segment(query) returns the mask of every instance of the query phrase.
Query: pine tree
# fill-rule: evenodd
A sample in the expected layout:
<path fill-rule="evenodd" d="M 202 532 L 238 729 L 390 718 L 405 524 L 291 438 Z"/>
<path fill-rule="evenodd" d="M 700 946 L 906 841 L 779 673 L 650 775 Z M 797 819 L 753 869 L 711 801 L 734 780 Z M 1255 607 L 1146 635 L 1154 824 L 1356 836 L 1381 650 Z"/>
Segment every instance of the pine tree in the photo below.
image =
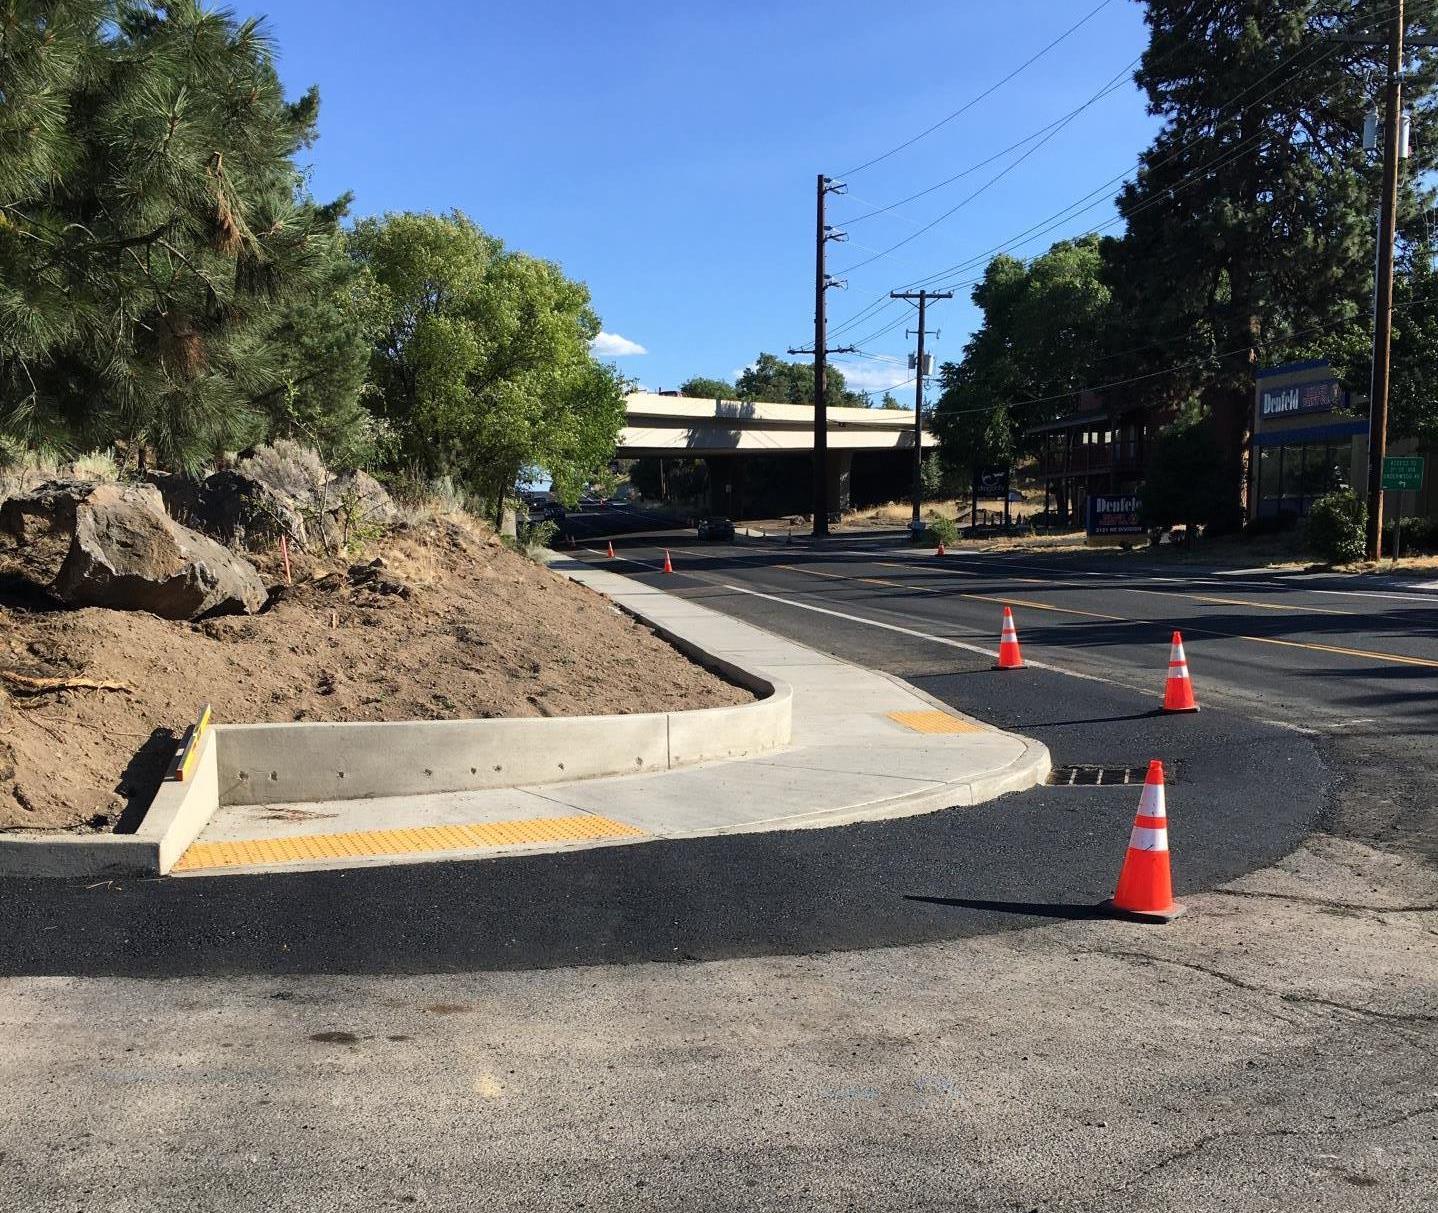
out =
<path fill-rule="evenodd" d="M 294 103 L 285 101 L 263 25 L 204 9 L 192 0 L 0 0 L 0 280 L 0 434 L 74 450 L 118 442 L 143 461 L 147 452 L 173 467 L 195 467 L 213 454 L 260 440 L 273 428 L 276 390 L 294 375 L 294 351 L 284 336 L 295 307 L 327 290 L 344 255 L 337 226 L 344 207 L 320 207 L 306 199 L 295 157 L 314 138 L 318 99 L 313 89 Z"/>
<path fill-rule="evenodd" d="M 1136 78 L 1165 127 L 1142 157 L 1140 174 L 1118 198 L 1129 229 L 1118 250 L 1120 296 L 1134 342 L 1155 344 L 1129 370 L 1181 364 L 1185 369 L 1159 388 L 1176 400 L 1198 390 L 1215 423 L 1236 518 L 1255 368 L 1319 350 L 1351 358 L 1370 324 L 1378 169 L 1361 145 L 1364 114 L 1380 94 L 1386 52 L 1333 38 L 1338 32 L 1387 37 L 1389 7 L 1344 0 L 1146 0 L 1151 40 Z M 1438 69 L 1432 50 L 1420 50 L 1410 60 L 1407 88 L 1415 104 L 1413 157 L 1406 166 L 1401 225 L 1411 234 L 1425 204 L 1420 176 L 1438 163 L 1432 91 Z M 1413 32 L 1434 30 L 1438 0 L 1409 0 L 1409 26 Z"/>

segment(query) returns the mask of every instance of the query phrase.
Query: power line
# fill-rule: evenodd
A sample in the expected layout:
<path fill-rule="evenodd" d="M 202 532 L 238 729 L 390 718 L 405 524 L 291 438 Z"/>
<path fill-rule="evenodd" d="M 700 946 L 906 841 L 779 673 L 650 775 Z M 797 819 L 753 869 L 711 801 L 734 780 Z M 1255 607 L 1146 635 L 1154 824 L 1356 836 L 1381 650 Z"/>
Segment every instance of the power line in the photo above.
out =
<path fill-rule="evenodd" d="M 1280 72 L 1291 68 L 1308 52 L 1316 49 L 1321 52 L 1305 67 L 1314 68 L 1343 49 L 1342 44 L 1335 43 L 1325 47 L 1325 42 L 1321 40 L 1306 43 L 1287 56 L 1230 100 L 1213 112 L 1214 118 L 1241 104 L 1257 105 L 1289 85 L 1291 81 L 1286 77 L 1260 96 L 1245 103 L 1246 95 Z M 1074 202 L 1019 235 L 1023 236 L 1055 220 L 1062 222 L 1067 213 L 1093 195 L 1125 179 L 1132 169 L 1144 170 L 1144 162 L 1141 156 L 1131 167 Z M 905 288 L 920 286 L 971 267 L 977 262 L 1018 242 L 1016 238 L 1011 238 L 990 250 L 966 261 L 905 284 Z M 1181 144 L 1162 160 L 1148 167 L 1149 172 L 1164 167 L 1210 136 L 1198 135 Z M 1191 184 L 1195 174 L 1206 172 L 1217 166 L 1213 160 L 1186 175 L 1171 191 Z M 1376 19 L 1395 9 L 1396 5 L 1388 5 L 1370 16 Z M 1125 217 L 1121 216 L 1103 227 L 1111 226 Z M 1092 207 L 1083 207 L 1077 213 Z"/>
<path fill-rule="evenodd" d="M 855 167 L 840 173 L 841 177 L 851 176 L 887 159 L 926 137 L 963 114 L 1016 77 L 1069 37 L 1110 4 L 1113 0 L 1103 0 L 1073 25 L 1000 80 L 958 108 L 912 137 Z"/>
<path fill-rule="evenodd" d="M 1082 205 L 1097 194 L 1124 180 L 1134 168 L 1142 169 L 1144 165 L 1141 158 L 1121 173 L 1050 216 L 1020 233 L 965 261 L 904 284 L 907 289 L 928 284 L 955 273 L 961 273 L 989 257 L 1042 235 L 1102 201 L 1087 205 Z M 1305 44 L 1283 59 L 1215 112 L 1215 117 L 1243 102 L 1245 97 L 1277 73 L 1291 67 L 1308 52 L 1316 48 L 1323 50 L 1323 42 Z M 838 334 L 887 309 L 893 301 L 881 294 L 853 316 L 834 327 L 833 332 Z M 1163 160 L 1151 166 L 1150 170 L 1162 167 L 1176 159 L 1207 136 L 1197 136 L 1182 144 Z M 1193 181 L 1195 173 L 1207 172 L 1220 165 L 1212 161 L 1187 175 L 1174 189 L 1184 188 Z M 1286 79 L 1248 104 L 1258 104 L 1288 84 Z M 1309 66 L 1314 66 L 1342 48 L 1335 44 L 1318 56 Z M 1124 221 L 1125 216 L 1120 216 L 1092 230 L 1092 234 Z M 1381 12 L 1391 11 L 1394 6 L 1388 4 Z"/>
<path fill-rule="evenodd" d="M 946 275 L 973 269 L 995 255 L 1045 236 L 1076 216 L 1113 200 L 1108 192 L 1114 184 L 1127 178 L 1127 171 L 1110 179 L 1054 214 L 1016 235 L 965 261 L 915 282 L 930 283 Z M 1265 132 L 1259 132 L 1192 170 L 1162 194 L 1073 238 L 1078 239 L 1104 231 L 1164 201 L 1171 201 L 1176 193 L 1191 186 L 1214 170 L 1241 156 L 1267 137 Z M 855 315 L 832 330 L 835 335 L 883 311 L 893 302 L 888 296 L 880 296 Z M 858 340 L 857 344 L 863 345 L 892 330 L 899 322 L 895 322 Z M 946 289 L 957 289 L 984 281 L 981 276 L 970 280 L 945 282 Z"/>
<path fill-rule="evenodd" d="M 1101 99 L 1122 86 L 1124 77 L 1141 61 L 1142 56 L 1138 56 L 1127 65 L 1118 76 L 1110 79 L 1101 93 L 1072 110 L 995 153 L 936 183 L 905 197 L 885 205 L 864 202 L 873 208 L 855 217 L 842 220 L 848 227 L 889 212 L 947 186 L 991 164 L 1028 143 L 1064 124 Z M 904 216 L 895 216 L 918 227 L 919 223 Z"/>
<path fill-rule="evenodd" d="M 946 276 L 975 268 L 993 255 L 1029 243 L 1051 233 L 1085 211 L 1111 200 L 1111 194 L 1094 201 L 1088 201 L 1129 176 L 1126 170 L 1055 213 L 973 258 L 909 283 L 909 287 L 933 283 Z M 1268 132 L 1261 132 L 1226 148 L 1188 173 L 1164 192 L 1074 238 L 1097 234 L 1121 224 L 1154 206 L 1172 201 L 1176 192 L 1186 189 L 1268 139 Z M 1214 112 L 1214 119 L 1243 102 L 1246 97 L 1279 72 L 1292 67 L 1313 50 L 1320 52 L 1307 64 L 1313 68 L 1343 48 L 1338 45 L 1325 46 L 1324 41 L 1304 43 Z M 832 330 L 836 335 L 878 317 L 895 301 L 882 294 Z M 1165 167 L 1211 136 L 1198 135 L 1174 148 L 1165 158 L 1147 167 L 1149 171 Z M 884 336 L 904 323 L 902 317 L 868 334 L 854 344 L 864 346 Z M 953 290 L 983 282 L 982 276 L 964 281 L 952 280 L 941 284 Z M 1259 104 L 1286 85 L 1284 79 L 1249 104 Z M 1390 12 L 1397 6 L 1389 4 L 1381 11 Z M 1158 348 L 1172 342 L 1162 342 L 1146 348 Z M 1141 171 L 1144 167 L 1142 157 L 1135 164 Z M 1110 355 L 1098 361 L 1105 361 L 1119 355 Z"/>
<path fill-rule="evenodd" d="M 889 255 L 952 216 L 965 206 L 986 192 L 1054 138 L 1083 111 L 1118 89 L 1126 78 L 1130 69 L 1126 67 L 1107 83 L 1084 104 L 1064 118 L 1024 152 L 960 201 L 912 233 L 883 250 L 848 266 L 838 272 L 846 274 Z"/>
<path fill-rule="evenodd" d="M 1052 402 L 1088 393 L 1098 393 L 1191 369 L 1200 369 L 1227 358 L 1250 354 L 1256 347 L 1252 344 L 1208 355 L 1187 362 L 1174 364 L 1166 368 L 1100 384 L 1076 388 L 1046 396 L 946 411 L 946 415 L 964 415 Z M 1297 330 L 1258 344 L 1265 346 L 1278 345 L 1333 328 L 1353 323 L 1362 319 L 1361 313 Z M 1416 306 L 1419 301 L 1394 307 L 1395 314 Z"/>

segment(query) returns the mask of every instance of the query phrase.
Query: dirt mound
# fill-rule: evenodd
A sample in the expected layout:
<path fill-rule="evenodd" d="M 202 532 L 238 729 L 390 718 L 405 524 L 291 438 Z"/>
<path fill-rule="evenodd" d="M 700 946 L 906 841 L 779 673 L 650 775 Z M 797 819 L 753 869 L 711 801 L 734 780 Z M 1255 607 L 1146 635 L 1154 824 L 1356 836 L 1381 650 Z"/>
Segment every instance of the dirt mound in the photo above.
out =
<path fill-rule="evenodd" d="M 12 566 L 0 565 L 0 829 L 124 828 L 148 805 L 178 736 L 203 702 L 213 703 L 217 722 L 362 721 L 647 712 L 744 703 L 751 695 L 703 669 L 589 591 L 509 550 L 468 519 L 455 516 L 400 530 L 350 565 L 297 560 L 293 586 L 282 588 L 262 615 L 177 623 L 139 612 L 62 608 Z M 78 678 L 123 684 L 132 691 L 83 689 L 36 692 L 24 679 Z M 274 560 L 257 560 L 268 580 L 284 582 Z"/>

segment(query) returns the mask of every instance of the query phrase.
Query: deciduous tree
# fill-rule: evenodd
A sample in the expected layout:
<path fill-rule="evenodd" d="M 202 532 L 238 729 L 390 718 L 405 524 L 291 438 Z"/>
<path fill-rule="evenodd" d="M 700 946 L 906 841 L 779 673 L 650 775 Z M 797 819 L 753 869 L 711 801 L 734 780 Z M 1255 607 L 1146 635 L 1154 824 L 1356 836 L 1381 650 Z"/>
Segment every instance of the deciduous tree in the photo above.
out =
<path fill-rule="evenodd" d="M 351 244 L 373 278 L 385 323 L 372 363 L 373 407 L 395 433 L 399 460 L 428 476 L 449 475 L 502 511 L 505 495 L 527 468 L 540 467 L 550 474 L 556 494 L 571 502 L 611 455 L 625 415 L 618 373 L 591 357 L 588 345 L 600 329 L 585 286 L 565 277 L 556 265 L 510 250 L 459 212 L 446 215 L 399 213 L 357 223 Z"/>

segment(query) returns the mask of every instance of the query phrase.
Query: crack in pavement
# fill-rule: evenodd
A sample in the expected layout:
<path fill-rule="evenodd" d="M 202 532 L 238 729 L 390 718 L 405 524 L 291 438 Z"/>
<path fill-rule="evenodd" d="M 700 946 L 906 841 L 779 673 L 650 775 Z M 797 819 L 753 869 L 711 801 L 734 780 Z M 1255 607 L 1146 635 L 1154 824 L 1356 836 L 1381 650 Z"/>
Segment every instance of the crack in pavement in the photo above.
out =
<path fill-rule="evenodd" d="M 1226 897 L 1270 899 L 1329 908 L 1376 913 L 1429 913 L 1438 912 L 1438 905 L 1427 905 L 1421 904 L 1384 906 L 1308 897 L 1298 895 L 1264 891 L 1220 889 L 1213 891 L 1213 895 Z"/>
<path fill-rule="evenodd" d="M 1105 1195 L 1131 1189 L 1165 1168 L 1198 1154 L 1214 1143 L 1228 1139 L 1248 1138 L 1255 1141 L 1271 1138 L 1292 1136 L 1327 1137 L 1335 1135 L 1362 1134 L 1388 1130 L 1428 1115 L 1438 1114 L 1438 1104 L 1427 1104 L 1388 1119 L 1368 1124 L 1354 1124 L 1321 1128 L 1302 1128 L 1287 1126 L 1255 1131 L 1238 1128 L 1206 1134 L 1191 1145 L 1166 1156 L 1126 1181 L 1114 1185 L 1103 1190 Z"/>
<path fill-rule="evenodd" d="M 1421 1012 L 1396 1012 L 1358 1006 L 1314 994 L 1277 991 L 1196 962 L 1158 956 L 1142 952 L 1111 949 L 1091 949 L 1078 954 L 1105 956 L 1140 963 L 1168 965 L 1201 973 L 1245 991 L 1291 1004 L 1320 1006 L 1386 1022 L 1413 1026 L 1438 1022 L 1438 1015 Z M 1280 1015 L 1275 1016 L 1285 1022 L 1293 1022 Z"/>

